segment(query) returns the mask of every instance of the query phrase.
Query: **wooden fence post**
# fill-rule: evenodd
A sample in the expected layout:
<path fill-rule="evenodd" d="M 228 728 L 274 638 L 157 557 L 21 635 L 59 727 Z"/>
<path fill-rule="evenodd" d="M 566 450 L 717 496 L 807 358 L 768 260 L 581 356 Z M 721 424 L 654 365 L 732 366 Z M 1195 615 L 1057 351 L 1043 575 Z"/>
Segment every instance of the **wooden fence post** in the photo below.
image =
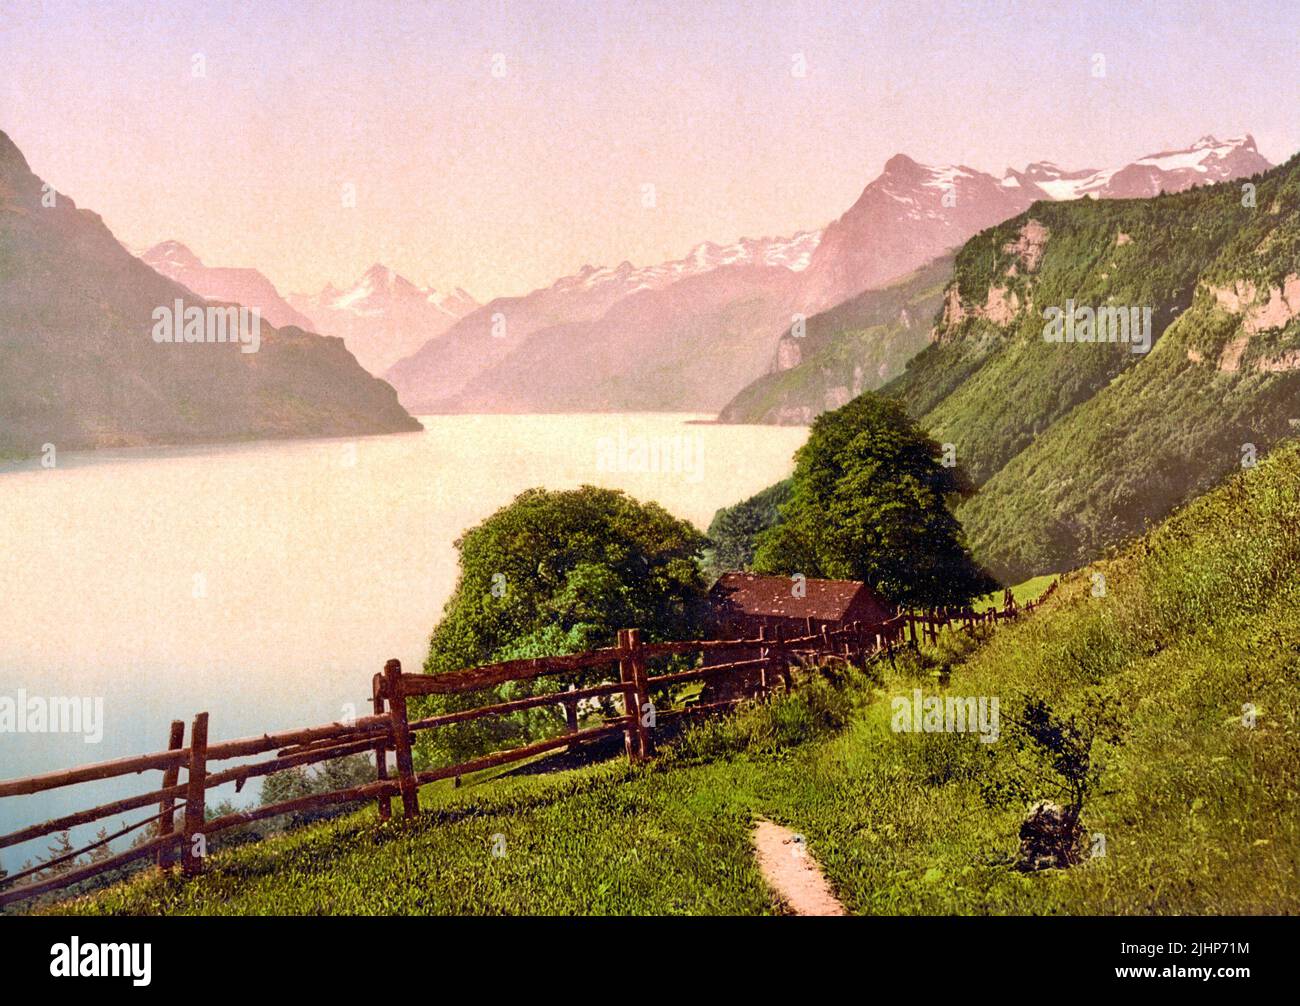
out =
<path fill-rule="evenodd" d="M 768 663 L 771 653 L 771 647 L 764 646 L 759 648 L 759 658 L 762 662 L 759 668 L 759 693 L 763 696 L 767 695 L 769 688 Z M 761 625 L 759 633 L 759 640 L 767 642 L 771 636 L 767 625 Z"/>
<path fill-rule="evenodd" d="M 638 758 L 638 730 L 640 721 L 635 682 L 635 675 L 632 665 L 630 634 L 632 630 L 620 629 L 617 634 L 617 646 L 621 653 L 619 661 L 620 681 L 625 685 L 623 692 L 624 708 L 627 719 L 624 729 L 625 749 L 630 764 L 636 765 Z"/>
<path fill-rule="evenodd" d="M 159 810 L 162 816 L 159 820 L 158 831 L 159 836 L 173 835 L 175 826 L 174 814 L 175 800 L 173 796 L 165 795 L 160 802 Z M 184 725 L 180 720 L 171 722 L 169 737 L 168 750 L 179 750 L 183 747 Z M 167 845 L 162 845 L 157 852 L 157 867 L 168 873 L 175 858 Z M 177 785 L 179 774 L 179 764 L 173 764 L 164 770 L 162 787 L 165 791 Z"/>
<path fill-rule="evenodd" d="M 782 625 L 778 624 L 776 628 L 776 640 L 777 658 L 776 669 L 783 682 L 787 692 L 791 691 L 793 686 L 790 668 L 790 653 L 786 646 L 785 639 L 786 634 Z"/>
<path fill-rule="evenodd" d="M 640 628 L 628 629 L 628 640 L 632 655 L 631 663 L 632 677 L 636 694 L 636 729 L 638 745 L 638 759 L 643 760 L 648 759 L 653 749 L 653 742 L 644 719 L 644 706 L 649 703 L 648 682 Z"/>
<path fill-rule="evenodd" d="M 383 674 L 376 673 L 372 678 L 372 708 L 374 715 L 379 716 L 384 714 L 384 698 L 383 693 L 385 678 Z M 377 781 L 382 782 L 388 780 L 387 752 L 389 747 L 384 739 L 380 739 L 375 748 Z M 391 820 L 391 794 L 381 794 L 377 800 L 377 808 L 378 816 L 381 821 Z"/>
<path fill-rule="evenodd" d="M 202 712 L 196 715 L 192 723 L 190 737 L 190 754 L 187 779 L 186 803 L 184 808 L 183 845 L 181 852 L 181 871 L 184 876 L 194 876 L 201 872 L 206 848 L 201 836 L 205 823 L 205 798 L 208 713 Z M 195 848 L 196 836 L 205 847 L 201 850 Z"/>
<path fill-rule="evenodd" d="M 406 701 L 401 688 L 401 665 L 398 659 L 389 659 L 385 665 L 385 697 L 388 704 L 393 734 L 393 739 L 404 818 L 410 819 L 419 815 L 418 789 L 416 784 L 411 750 Z"/>

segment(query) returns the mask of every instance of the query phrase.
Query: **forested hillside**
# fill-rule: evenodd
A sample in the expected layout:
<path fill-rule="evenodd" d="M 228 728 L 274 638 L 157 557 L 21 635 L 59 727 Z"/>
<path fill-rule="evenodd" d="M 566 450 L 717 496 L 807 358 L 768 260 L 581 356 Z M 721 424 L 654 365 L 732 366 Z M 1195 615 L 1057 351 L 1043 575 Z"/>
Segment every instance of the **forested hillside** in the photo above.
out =
<path fill-rule="evenodd" d="M 866 291 L 835 307 L 808 318 L 802 336 L 788 330 L 779 340 L 772 369 L 738 394 L 720 413 L 719 422 L 741 423 L 809 424 L 820 413 L 843 405 L 860 393 L 877 388 L 902 373 L 907 361 L 927 346 L 934 317 L 942 302 L 943 291 L 952 274 L 953 256 L 944 256 L 883 289 Z"/>
<path fill-rule="evenodd" d="M 1300 420 L 1300 157 L 1247 182 L 1232 182 L 1149 199 L 1037 203 L 1024 213 L 971 239 L 959 252 L 929 344 L 880 393 L 898 398 L 980 487 L 957 511 L 976 557 L 1007 583 L 1073 567 L 1097 557 L 1240 467 L 1249 467 Z"/>

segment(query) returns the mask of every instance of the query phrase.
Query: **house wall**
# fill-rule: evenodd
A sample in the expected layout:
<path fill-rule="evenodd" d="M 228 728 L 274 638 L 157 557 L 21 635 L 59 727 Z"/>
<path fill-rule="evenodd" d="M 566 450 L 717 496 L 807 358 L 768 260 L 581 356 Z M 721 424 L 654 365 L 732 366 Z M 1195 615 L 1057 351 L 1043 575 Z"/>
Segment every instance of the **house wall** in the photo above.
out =
<path fill-rule="evenodd" d="M 895 614 L 894 610 L 877 598 L 869 594 L 864 594 L 854 599 L 847 611 L 844 621 L 851 622 L 857 621 L 871 623 L 879 623 L 891 618 Z"/>

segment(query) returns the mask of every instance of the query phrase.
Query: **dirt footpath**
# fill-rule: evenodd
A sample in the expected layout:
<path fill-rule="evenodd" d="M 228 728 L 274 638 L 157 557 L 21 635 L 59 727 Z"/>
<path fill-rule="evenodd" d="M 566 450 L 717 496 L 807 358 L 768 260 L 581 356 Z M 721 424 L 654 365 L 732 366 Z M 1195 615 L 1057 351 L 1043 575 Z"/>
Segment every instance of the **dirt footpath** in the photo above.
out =
<path fill-rule="evenodd" d="M 841 916 L 845 914 L 844 908 L 834 896 L 817 863 L 812 859 L 802 838 L 794 832 L 764 819 L 758 819 L 753 837 L 755 845 L 758 865 L 767 883 L 794 914 L 810 916 Z"/>

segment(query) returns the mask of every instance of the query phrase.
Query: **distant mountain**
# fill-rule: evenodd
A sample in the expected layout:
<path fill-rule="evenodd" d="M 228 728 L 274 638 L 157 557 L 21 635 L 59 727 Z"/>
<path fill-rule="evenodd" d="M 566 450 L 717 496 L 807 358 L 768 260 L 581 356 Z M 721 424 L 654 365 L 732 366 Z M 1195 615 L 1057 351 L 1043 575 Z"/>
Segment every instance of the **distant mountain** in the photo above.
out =
<path fill-rule="evenodd" d="M 392 388 L 362 371 L 341 341 L 263 323 L 256 353 L 228 342 L 155 342 L 158 311 L 173 310 L 176 301 L 205 311 L 213 305 L 128 253 L 97 217 L 60 193 L 50 207 L 42 184 L 8 136 L 0 131 L 0 456 L 39 455 L 47 442 L 59 450 L 275 437 L 348 436 L 421 429 L 401 407 Z"/>
<path fill-rule="evenodd" d="M 1010 176 L 1003 179 L 963 166 L 929 167 L 900 154 L 887 161 L 883 173 L 866 187 L 856 203 L 827 229 L 810 263 L 805 280 L 805 302 L 810 312 L 823 310 L 859 293 L 898 278 L 958 246 L 979 231 L 1017 214 L 1036 200 L 1050 197 L 1040 188 Z"/>
<path fill-rule="evenodd" d="M 342 337 L 363 367 L 380 376 L 393 364 L 444 332 L 480 305 L 460 287 L 449 293 L 419 287 L 382 264 L 374 264 L 351 287 L 341 291 L 328 284 L 318 295 L 291 295 L 290 301 L 294 307 L 312 320 L 317 331 Z"/>
<path fill-rule="evenodd" d="M 1024 211 L 1036 201 L 1140 198 L 1183 191 L 1196 185 L 1250 176 L 1269 169 L 1249 135 L 1223 142 L 1207 135 L 1187 149 L 1149 155 L 1119 169 L 1066 171 L 1049 162 L 1039 162 L 997 178 L 964 166 L 929 167 L 898 154 L 848 212 L 826 230 L 805 274 L 805 308 L 820 310 L 897 280 L 984 230 Z M 924 348 L 916 328 L 862 330 L 852 306 L 840 314 L 833 310 L 820 317 L 819 328 L 844 317 L 843 338 L 825 333 L 837 346 L 838 363 L 825 358 L 786 377 L 782 372 L 792 365 L 794 344 L 787 335 L 773 334 L 777 345 L 768 373 L 753 387 L 744 388 L 719 416 L 727 422 L 807 422 L 823 409 L 835 407 L 846 392 L 866 391 L 880 384 L 867 377 L 890 359 L 895 373 L 902 355 Z M 813 344 L 804 345 L 803 358 L 816 351 Z"/>
<path fill-rule="evenodd" d="M 207 267 L 189 248 L 177 241 L 165 241 L 150 248 L 140 256 L 143 261 L 158 272 L 174 280 L 205 299 L 259 308 L 262 317 L 274 327 L 295 326 L 308 331 L 316 331 L 314 323 L 283 299 L 269 280 L 254 268 Z"/>
<path fill-rule="evenodd" d="M 1008 177 L 1016 177 L 1035 185 L 1055 200 L 1068 200 L 1082 197 L 1126 199 L 1151 197 L 1163 193 L 1181 192 L 1194 186 L 1245 177 L 1268 170 L 1272 165 L 1259 154 L 1253 136 L 1246 135 L 1221 141 L 1207 134 L 1189 148 L 1148 155 L 1119 169 L 1065 172 L 1050 162 L 1031 164 L 1022 173 L 1008 172 Z"/>
<path fill-rule="evenodd" d="M 806 267 L 820 238 L 820 232 L 801 232 L 788 238 L 746 239 L 731 245 L 701 244 L 682 259 L 640 268 L 625 262 L 614 268 L 590 266 L 523 296 L 498 298 L 473 312 L 386 373 L 406 405 L 414 411 L 462 411 L 488 408 L 505 411 L 583 407 L 569 386 L 575 374 L 580 385 L 587 355 L 605 356 L 621 345 L 673 341 L 673 335 L 654 326 L 665 319 L 681 333 L 679 321 L 692 313 L 691 295 L 700 319 L 718 308 L 718 300 L 733 285 L 749 298 L 788 306 L 787 280 Z M 534 369 L 509 374 L 498 367 L 537 332 L 589 324 L 579 335 L 556 331 L 537 344 L 555 346 L 577 338 L 576 357 L 555 358 L 531 351 L 515 359 L 516 364 Z M 737 305 L 736 323 L 780 324 L 769 304 Z M 645 296 L 687 280 L 694 280 L 718 271 L 729 271 L 715 286 L 691 282 L 681 294 L 667 300 Z M 617 324 L 634 326 L 614 333 L 612 342 L 598 322 L 616 303 L 634 296 L 641 299 L 614 317 Z M 762 355 L 755 360 L 731 362 L 747 373 L 761 373 Z M 635 379 L 629 357 L 613 362 L 625 379 Z M 774 281 L 770 299 L 753 281 L 757 275 Z M 608 391 L 592 390 L 591 400 L 608 401 Z M 697 325 L 693 337 L 708 338 L 708 329 Z M 720 405 L 726 396 L 716 391 L 708 399 Z M 546 387 L 557 389 L 554 398 L 547 400 Z M 509 397 L 515 389 L 522 393 L 519 399 Z M 499 390 L 492 382 L 505 381 Z"/>
<path fill-rule="evenodd" d="M 770 333 L 797 310 L 800 302 L 797 274 L 781 266 L 722 266 L 655 289 L 644 289 L 622 298 L 597 319 L 552 326 L 534 332 L 499 361 L 478 374 L 441 407 L 457 411 L 716 411 L 732 393 L 763 373 L 771 347 Z"/>
<path fill-rule="evenodd" d="M 1008 170 L 1001 178 L 963 166 L 924 166 L 901 154 L 889 159 L 881 176 L 868 185 L 853 207 L 827 228 L 807 270 L 808 307 L 821 309 L 906 273 L 956 247 L 981 230 L 1015 216 L 1037 200 L 1069 200 L 1079 198 L 1141 198 L 1183 191 L 1193 186 L 1249 176 L 1272 166 L 1258 154 L 1253 137 L 1247 135 L 1222 142 L 1208 135 L 1186 149 L 1151 154 L 1118 169 L 1066 171 L 1049 162 L 1032 163 L 1023 171 Z"/>

